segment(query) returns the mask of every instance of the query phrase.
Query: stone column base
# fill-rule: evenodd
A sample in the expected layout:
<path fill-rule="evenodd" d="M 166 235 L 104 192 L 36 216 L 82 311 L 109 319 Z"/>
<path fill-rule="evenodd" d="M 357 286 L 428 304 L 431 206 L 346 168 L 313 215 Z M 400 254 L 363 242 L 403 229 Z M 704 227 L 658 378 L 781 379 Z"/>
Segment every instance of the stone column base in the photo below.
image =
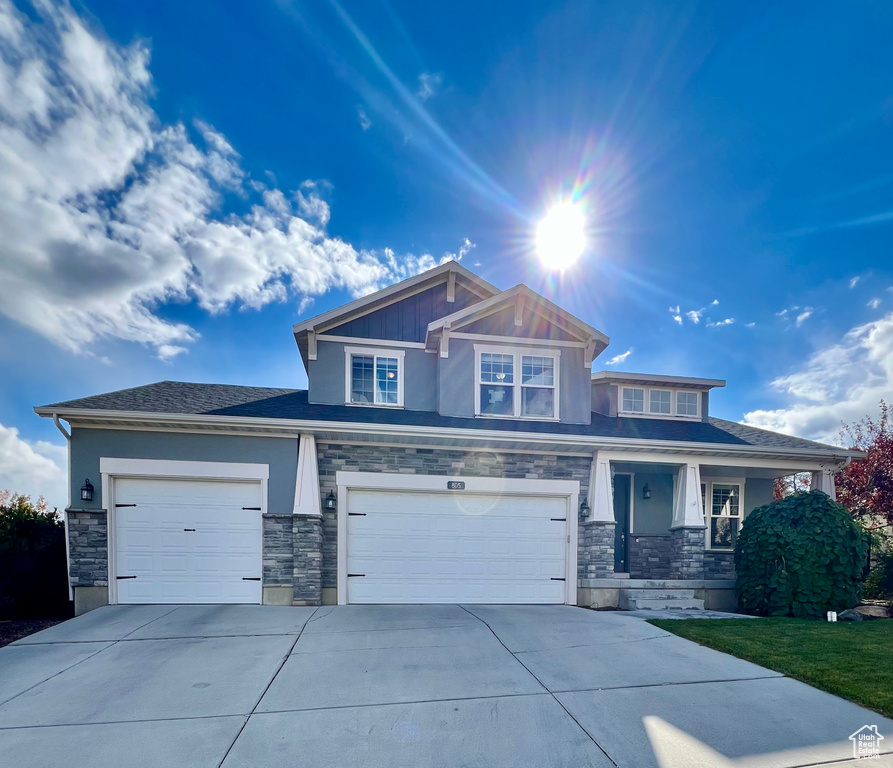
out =
<path fill-rule="evenodd" d="M 670 578 L 677 579 L 703 579 L 705 571 L 704 563 L 705 559 L 705 526 L 696 527 L 680 527 L 671 530 Z"/>
<path fill-rule="evenodd" d="M 579 553 L 580 563 L 579 574 L 580 578 L 609 578 L 614 576 L 614 546 L 615 522 L 590 521 L 584 524 L 580 531 Z"/>
<path fill-rule="evenodd" d="M 293 526 L 294 545 L 293 554 L 293 580 L 294 586 L 293 605 L 320 605 L 322 601 L 322 517 L 318 515 L 293 515 Z"/>

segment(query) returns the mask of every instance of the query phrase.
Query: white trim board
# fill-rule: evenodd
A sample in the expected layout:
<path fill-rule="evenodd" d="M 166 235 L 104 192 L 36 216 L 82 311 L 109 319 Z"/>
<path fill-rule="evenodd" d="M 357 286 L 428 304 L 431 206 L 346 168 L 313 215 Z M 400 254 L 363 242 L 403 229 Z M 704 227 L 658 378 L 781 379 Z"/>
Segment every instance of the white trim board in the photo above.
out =
<path fill-rule="evenodd" d="M 567 517 L 565 593 L 565 604 L 576 605 L 578 517 L 580 485 L 578 481 L 504 478 L 492 478 L 444 475 L 388 474 L 378 473 L 339 471 L 335 474 L 338 493 L 337 535 L 337 601 L 339 605 L 347 605 L 347 550 L 349 494 L 351 490 L 374 490 L 448 492 L 447 483 L 451 481 L 464 481 L 465 489 L 454 493 L 496 493 L 504 495 L 535 495 L 565 497 L 567 501 Z"/>

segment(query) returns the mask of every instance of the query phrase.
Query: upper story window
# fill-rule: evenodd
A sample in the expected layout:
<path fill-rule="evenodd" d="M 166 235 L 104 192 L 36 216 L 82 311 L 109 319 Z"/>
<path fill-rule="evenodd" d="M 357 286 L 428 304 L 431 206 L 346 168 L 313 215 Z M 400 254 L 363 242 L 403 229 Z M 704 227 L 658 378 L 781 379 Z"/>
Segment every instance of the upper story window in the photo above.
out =
<path fill-rule="evenodd" d="M 620 396 L 620 413 L 628 415 L 695 417 L 700 416 L 700 392 L 653 388 L 643 388 L 622 386 Z"/>
<path fill-rule="evenodd" d="M 645 393 L 645 389 L 631 388 L 624 387 L 622 391 L 622 411 L 630 413 L 644 413 Z"/>
<path fill-rule="evenodd" d="M 516 350 L 509 348 L 493 348 L 475 344 L 477 354 L 476 415 L 528 418 L 556 419 L 558 415 L 558 398 L 557 389 L 559 352 L 542 353 L 538 351 Z"/>
<path fill-rule="evenodd" d="M 699 406 L 699 401 L 700 397 L 698 392 L 683 392 L 681 391 L 676 393 L 677 407 L 677 414 L 683 416 L 698 416 Z"/>
<path fill-rule="evenodd" d="M 403 403 L 403 370 L 404 350 L 388 350 L 348 348 L 345 349 L 346 361 L 346 402 L 353 404 L 392 406 L 402 407 Z"/>

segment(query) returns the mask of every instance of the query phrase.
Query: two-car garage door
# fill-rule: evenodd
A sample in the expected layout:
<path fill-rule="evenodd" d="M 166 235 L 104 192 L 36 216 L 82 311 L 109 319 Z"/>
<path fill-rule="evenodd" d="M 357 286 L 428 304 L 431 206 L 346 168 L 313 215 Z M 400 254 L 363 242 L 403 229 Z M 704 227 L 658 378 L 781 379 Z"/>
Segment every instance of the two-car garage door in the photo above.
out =
<path fill-rule="evenodd" d="M 115 511 L 114 520 L 115 579 L 118 603 L 260 603 L 262 591 L 262 545 L 261 482 L 151 478 L 117 478 L 114 490 Z"/>
<path fill-rule="evenodd" d="M 343 603 L 568 603 L 566 585 L 569 542 L 568 497 L 499 492 L 368 489 L 348 489 L 348 505 L 346 555 L 346 594 Z"/>

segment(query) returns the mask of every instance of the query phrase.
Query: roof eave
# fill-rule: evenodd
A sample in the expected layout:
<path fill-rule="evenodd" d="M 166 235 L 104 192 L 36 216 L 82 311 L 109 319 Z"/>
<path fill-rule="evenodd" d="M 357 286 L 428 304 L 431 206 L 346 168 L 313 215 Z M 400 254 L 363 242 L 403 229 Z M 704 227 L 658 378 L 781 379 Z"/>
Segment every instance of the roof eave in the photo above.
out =
<path fill-rule="evenodd" d="M 591 374 L 591 381 L 643 382 L 651 382 L 659 384 L 675 384 L 706 389 L 726 387 L 726 380 L 674 376 L 657 374 L 642 374 L 608 371 L 600 371 Z"/>
<path fill-rule="evenodd" d="M 665 453 L 693 453 L 716 456 L 769 456 L 787 460 L 842 463 L 847 459 L 864 459 L 865 452 L 844 449 L 826 450 L 813 450 L 764 446 L 603 437 L 603 436 L 437 427 L 317 420 L 224 416 L 200 414 L 181 414 L 36 407 L 33 411 L 42 417 L 60 417 L 74 425 L 79 421 L 88 427 L 90 422 L 102 422 L 123 428 L 135 422 L 165 425 L 208 427 L 255 427 L 259 431 L 315 432 L 320 431 L 364 434 L 407 435 L 429 438 L 433 442 L 440 438 L 461 438 L 466 440 L 517 443 L 535 442 L 578 447 L 584 450 L 632 450 Z"/>

